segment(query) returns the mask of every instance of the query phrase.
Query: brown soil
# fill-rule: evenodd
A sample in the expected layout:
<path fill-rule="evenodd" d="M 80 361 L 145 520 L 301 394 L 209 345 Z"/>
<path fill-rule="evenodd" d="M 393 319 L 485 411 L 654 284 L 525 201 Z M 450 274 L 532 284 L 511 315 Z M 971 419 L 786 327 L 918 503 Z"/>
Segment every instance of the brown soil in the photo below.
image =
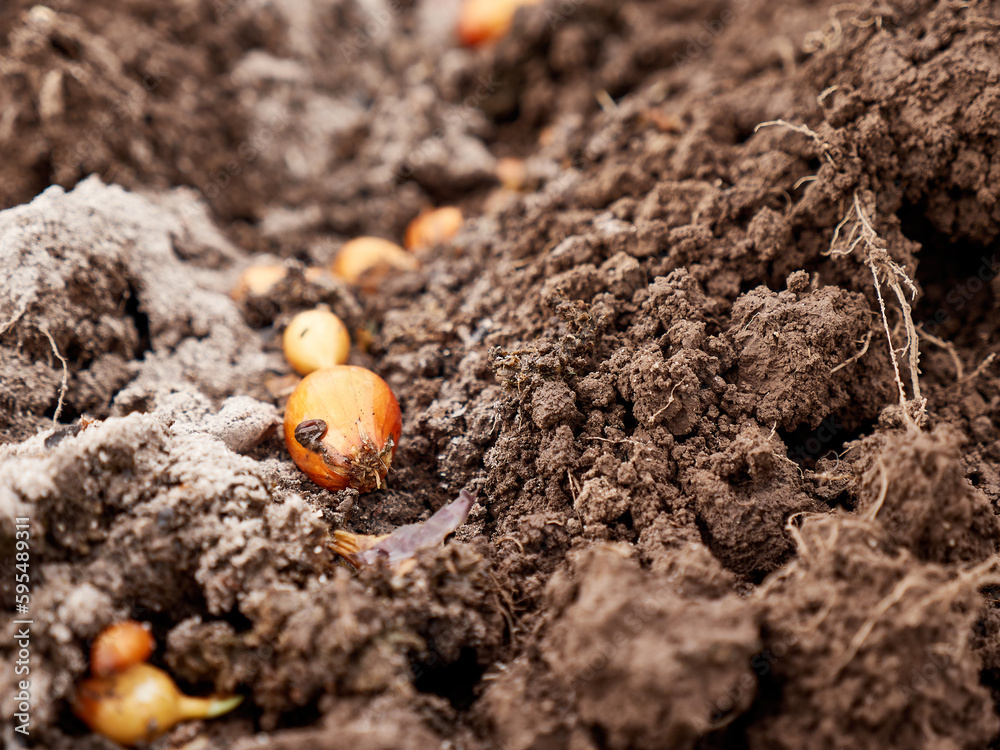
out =
<path fill-rule="evenodd" d="M 551 1 L 520 11 L 511 34 L 492 49 L 464 51 L 452 39 L 457 2 L 325 0 L 124 0 L 118 3 L 14 0 L 0 10 L 0 209 L 0 397 L 0 542 L 3 601 L 0 737 L 14 742 L 14 517 L 31 518 L 31 747 L 110 748 L 73 716 L 69 701 L 99 629 L 128 615 L 151 623 L 159 646 L 152 659 L 193 693 L 238 691 L 247 698 L 233 715 L 172 730 L 156 748 L 419 748 L 973 748 L 1000 747 L 1000 613 L 995 604 L 1000 511 L 997 241 L 1000 228 L 1000 4 L 989 0 L 895 0 L 857 5 L 769 0 Z M 371 344 L 351 356 L 387 379 L 403 408 L 403 436 L 386 491 L 321 491 L 291 463 L 280 435 L 281 330 L 291 314 L 326 302 Z M 422 253 L 422 270 L 389 279 L 375 295 L 305 273 L 360 233 L 400 240 L 407 223 L 426 206 L 457 203 L 469 221 L 450 244 Z M 376 535 L 426 518 L 466 487 L 479 495 L 467 523 L 404 578 L 340 566 L 327 546 L 333 528 Z M 270 292 L 235 305 L 227 295 L 241 269 L 264 252 L 285 260 L 291 273 Z M 523 189 L 502 189 L 495 174 L 501 157 L 524 159 Z M 920 326 L 920 381 L 911 380 L 905 309 Z"/>

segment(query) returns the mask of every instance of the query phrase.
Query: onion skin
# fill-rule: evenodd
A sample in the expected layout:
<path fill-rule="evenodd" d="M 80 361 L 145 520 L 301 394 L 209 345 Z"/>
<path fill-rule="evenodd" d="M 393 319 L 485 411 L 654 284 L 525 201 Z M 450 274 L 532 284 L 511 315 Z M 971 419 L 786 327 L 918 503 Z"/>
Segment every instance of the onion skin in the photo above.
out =
<path fill-rule="evenodd" d="M 154 650 L 155 642 L 149 631 L 138 622 L 133 620 L 127 620 L 110 625 L 104 629 L 95 639 L 91 649 L 91 671 L 95 677 L 104 677 L 122 671 L 135 664 L 145 662 Z"/>
<path fill-rule="evenodd" d="M 376 374 L 363 368 L 344 365 L 316 371 L 305 377 L 292 394 L 286 407 L 284 429 L 286 445 L 294 461 L 316 484 L 334 491 L 351 487 L 365 492 L 382 487 L 401 434 L 402 421 L 398 404 L 388 385 Z M 296 438 L 296 431 L 303 423 L 307 423 L 299 433 L 305 444 Z"/>
<path fill-rule="evenodd" d="M 339 529 L 335 530 L 332 549 L 344 558 L 356 569 L 366 566 L 375 567 L 384 564 L 398 576 L 404 575 L 416 566 L 416 556 L 420 551 L 441 545 L 448 536 L 464 523 L 475 500 L 475 496 L 463 488 L 458 499 L 440 509 L 424 522 L 400 527 L 390 534 L 381 536 L 359 535 Z"/>
<path fill-rule="evenodd" d="M 129 746 L 153 740 L 184 720 L 213 718 L 235 708 L 242 700 L 241 696 L 199 698 L 187 696 L 181 693 L 170 676 L 161 670 L 148 664 L 135 664 L 124 671 L 105 678 L 91 677 L 78 685 L 73 706 L 74 712 L 93 731 L 123 745 Z"/>

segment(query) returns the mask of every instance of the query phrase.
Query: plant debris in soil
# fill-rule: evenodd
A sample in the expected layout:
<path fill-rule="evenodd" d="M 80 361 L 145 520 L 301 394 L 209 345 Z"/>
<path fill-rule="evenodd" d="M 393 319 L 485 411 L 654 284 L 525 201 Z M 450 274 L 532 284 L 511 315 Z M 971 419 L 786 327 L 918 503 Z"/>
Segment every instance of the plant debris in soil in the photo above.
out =
<path fill-rule="evenodd" d="M 507 37 L 471 50 L 455 40 L 458 1 L 124 0 L 113 9 L 89 0 L 12 1 L 0 9 L 0 583 L 0 738 L 54 750 L 113 748 L 74 717 L 70 703 L 95 635 L 122 618 L 147 622 L 159 647 L 150 658 L 188 694 L 242 694 L 243 705 L 220 719 L 177 726 L 153 748 L 611 748 L 1000 748 L 1000 617 L 996 605 L 1000 499 L 1000 308 L 996 255 L 1000 220 L 1000 6 L 989 0 L 889 0 L 856 4 L 762 0 L 550 0 L 519 9 Z M 367 494 L 319 489 L 293 465 L 278 429 L 292 371 L 281 355 L 281 332 L 294 315 L 322 303 L 344 320 L 354 340 L 350 363 L 377 371 L 399 399 L 404 427 L 386 488 Z M 412 218 L 440 205 L 458 206 L 466 220 L 451 241 L 419 251 L 420 269 L 388 277 L 373 294 L 321 273 L 344 243 L 363 234 L 400 242 Z M 419 544 L 404 576 L 383 565 L 350 568 L 332 550 L 336 533 L 381 537 L 431 518 L 458 496 L 476 500 L 445 544 Z M 18 733 L 15 629 L 30 615 L 30 734 Z M 280 262 L 288 272 L 269 290 L 234 301 L 229 295 L 245 267 Z M 28 612 L 14 610 L 18 518 L 30 519 Z"/>

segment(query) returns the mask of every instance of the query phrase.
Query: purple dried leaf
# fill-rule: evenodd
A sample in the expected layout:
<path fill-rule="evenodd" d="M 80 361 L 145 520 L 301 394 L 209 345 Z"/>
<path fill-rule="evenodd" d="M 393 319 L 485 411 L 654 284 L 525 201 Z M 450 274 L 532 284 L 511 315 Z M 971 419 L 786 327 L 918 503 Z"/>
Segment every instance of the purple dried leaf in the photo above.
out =
<path fill-rule="evenodd" d="M 473 494 L 464 489 L 460 493 L 459 498 L 440 509 L 423 523 L 407 525 L 399 528 L 367 550 L 357 553 L 354 557 L 361 563 L 373 566 L 382 561 L 391 568 L 395 568 L 404 561 L 413 558 L 420 550 L 439 546 L 448 535 L 454 531 L 465 521 L 476 498 Z"/>

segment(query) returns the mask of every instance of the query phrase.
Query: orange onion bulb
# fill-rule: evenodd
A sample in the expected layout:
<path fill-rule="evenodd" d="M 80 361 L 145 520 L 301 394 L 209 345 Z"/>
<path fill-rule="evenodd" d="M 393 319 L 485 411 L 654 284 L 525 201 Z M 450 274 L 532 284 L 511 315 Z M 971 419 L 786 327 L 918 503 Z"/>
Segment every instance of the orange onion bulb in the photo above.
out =
<path fill-rule="evenodd" d="M 73 704 L 74 713 L 93 731 L 123 745 L 132 745 L 153 740 L 183 720 L 213 718 L 234 709 L 242 700 L 242 696 L 197 698 L 182 694 L 171 677 L 162 670 L 147 664 L 135 664 L 125 670 L 106 677 L 92 677 L 81 682 L 77 689 Z"/>
<path fill-rule="evenodd" d="M 498 40 L 509 32 L 515 13 L 519 7 L 538 4 L 542 0 L 465 0 L 460 11 L 457 33 L 462 44 L 469 46 L 477 46 Z"/>
<path fill-rule="evenodd" d="M 405 233 L 404 246 L 409 250 L 415 250 L 442 244 L 448 241 L 460 230 L 463 223 L 463 217 L 460 209 L 453 206 L 446 206 L 425 211 L 412 220 Z"/>
<path fill-rule="evenodd" d="M 135 664 L 145 662 L 154 650 L 155 642 L 149 630 L 136 620 L 126 620 L 108 626 L 95 639 L 91 648 L 91 671 L 97 677 L 103 677 L 122 671 Z"/>
<path fill-rule="evenodd" d="M 343 365 L 313 372 L 303 379 L 292 394 L 286 407 L 284 426 L 286 445 L 295 463 L 317 484 L 332 491 L 351 487 L 365 492 L 382 487 L 400 438 L 402 423 L 398 402 L 386 382 L 375 373 L 360 367 Z"/>

